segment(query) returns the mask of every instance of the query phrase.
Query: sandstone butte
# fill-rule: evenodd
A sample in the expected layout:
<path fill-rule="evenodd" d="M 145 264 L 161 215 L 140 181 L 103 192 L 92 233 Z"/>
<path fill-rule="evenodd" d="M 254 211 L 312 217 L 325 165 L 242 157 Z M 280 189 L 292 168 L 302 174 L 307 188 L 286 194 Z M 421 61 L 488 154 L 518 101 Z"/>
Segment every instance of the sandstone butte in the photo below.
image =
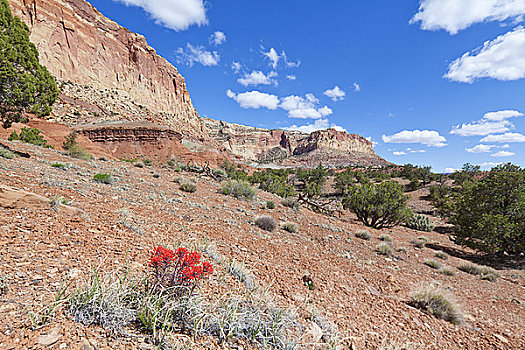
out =
<path fill-rule="evenodd" d="M 184 78 L 173 65 L 156 53 L 143 36 L 130 31 L 102 15 L 98 10 L 85 0 L 9 0 L 13 13 L 21 18 L 30 28 L 30 39 L 37 46 L 41 61 L 57 79 L 62 87 L 59 100 L 55 105 L 52 117 L 71 126 L 80 126 L 76 129 L 84 134 L 81 124 L 97 124 L 90 127 L 84 136 L 97 135 L 92 141 L 104 148 L 113 156 L 129 156 L 142 152 L 168 154 L 159 150 L 159 144 L 163 144 L 167 149 L 184 151 L 185 146 L 192 151 L 217 153 L 251 164 L 274 164 L 288 166 L 316 166 L 320 164 L 332 166 L 363 165 L 384 165 L 388 163 L 373 152 L 372 143 L 360 136 L 330 129 L 309 134 L 279 130 L 267 130 L 200 118 L 192 103 Z M 181 137 L 173 137 L 173 133 L 151 131 L 160 138 L 168 137 L 152 146 L 147 137 L 131 140 L 130 136 L 137 133 L 136 125 L 132 131 L 126 131 L 127 123 L 121 125 L 117 134 L 114 127 L 107 131 L 107 122 L 124 121 L 143 122 L 169 128 Z M 216 160 L 222 156 L 211 156 Z"/>

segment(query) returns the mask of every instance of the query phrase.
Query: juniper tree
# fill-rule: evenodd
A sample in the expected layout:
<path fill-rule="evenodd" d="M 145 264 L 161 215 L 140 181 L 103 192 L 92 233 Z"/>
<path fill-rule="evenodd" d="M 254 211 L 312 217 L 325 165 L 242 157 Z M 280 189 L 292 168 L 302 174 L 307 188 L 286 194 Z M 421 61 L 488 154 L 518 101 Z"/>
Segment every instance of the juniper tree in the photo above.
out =
<path fill-rule="evenodd" d="M 7 0 L 0 0 L 0 120 L 5 128 L 9 127 L 13 122 L 23 121 L 25 111 L 42 116 L 48 115 L 51 111 L 51 107 L 58 95 L 58 90 L 54 79 L 45 67 L 39 64 L 39 56 L 35 45 L 29 41 L 29 28 L 17 17 L 13 16 Z"/>

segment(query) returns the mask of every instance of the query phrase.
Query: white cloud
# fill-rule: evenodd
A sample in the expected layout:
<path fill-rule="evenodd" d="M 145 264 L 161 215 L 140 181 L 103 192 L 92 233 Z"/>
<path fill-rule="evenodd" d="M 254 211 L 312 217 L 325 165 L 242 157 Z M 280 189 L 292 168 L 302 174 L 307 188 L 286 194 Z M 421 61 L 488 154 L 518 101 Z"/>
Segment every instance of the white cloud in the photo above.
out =
<path fill-rule="evenodd" d="M 215 45 L 219 45 L 225 42 L 226 42 L 226 36 L 223 32 L 219 31 L 216 31 L 211 35 L 209 39 L 210 43 Z"/>
<path fill-rule="evenodd" d="M 486 153 L 492 151 L 490 150 L 496 146 L 492 145 L 488 145 L 481 144 L 477 145 L 472 148 L 466 148 L 465 150 L 470 153 Z"/>
<path fill-rule="evenodd" d="M 444 169 L 444 173 L 448 174 L 450 173 L 454 173 L 460 171 L 461 171 L 461 169 L 457 169 L 449 167 L 448 167 Z"/>
<path fill-rule="evenodd" d="M 272 66 L 275 70 L 277 67 L 277 65 L 280 58 L 279 54 L 276 51 L 273 47 L 267 52 L 263 52 L 263 55 L 267 57 L 270 61 L 270 66 Z"/>
<path fill-rule="evenodd" d="M 498 152 L 490 155 L 493 157 L 505 157 L 514 156 L 515 154 L 515 153 L 507 151 L 500 151 Z"/>
<path fill-rule="evenodd" d="M 493 142 L 502 143 L 525 142 L 525 135 L 518 133 L 504 133 L 506 134 L 493 135 L 489 135 L 480 140 L 480 142 L 485 142 L 489 143 Z"/>
<path fill-rule="evenodd" d="M 388 143 L 418 143 L 423 144 L 430 147 L 442 147 L 446 146 L 446 138 L 440 135 L 437 131 L 425 130 L 405 130 L 390 136 L 384 135 L 382 137 L 383 142 Z"/>
<path fill-rule="evenodd" d="M 342 131 L 346 132 L 347 131 L 343 128 L 337 125 L 333 124 L 330 123 L 328 119 L 316 119 L 313 124 L 309 124 L 301 126 L 293 125 L 289 127 L 284 128 L 285 130 L 294 131 L 298 131 L 306 133 L 310 133 L 314 131 L 320 130 L 324 130 L 330 128 L 332 128 L 338 131 Z"/>
<path fill-rule="evenodd" d="M 467 83 L 473 83 L 476 79 L 485 78 L 489 78 L 507 81 L 525 78 L 525 28 L 520 26 L 513 30 L 490 41 L 485 42 L 483 46 L 465 54 L 451 63 L 448 72 L 443 76 L 449 80 Z"/>
<path fill-rule="evenodd" d="M 220 60 L 220 55 L 215 51 L 211 52 L 206 50 L 204 46 L 193 46 L 187 42 L 186 49 L 178 48 L 176 52 L 178 55 L 177 59 L 179 63 L 185 63 L 191 67 L 195 63 L 199 63 L 205 66 L 216 66 Z"/>
<path fill-rule="evenodd" d="M 524 114 L 518 111 L 512 110 L 505 110 L 501 111 L 493 112 L 486 113 L 483 117 L 483 119 L 494 121 L 500 121 L 508 119 L 514 117 L 519 117 L 524 115 Z"/>
<path fill-rule="evenodd" d="M 481 168 L 483 170 L 487 170 L 502 164 L 504 163 L 498 162 L 486 162 L 478 164 Z"/>
<path fill-rule="evenodd" d="M 353 83 L 354 91 L 358 92 L 361 91 L 360 85 L 356 82 Z"/>
<path fill-rule="evenodd" d="M 397 156 L 406 155 L 406 152 L 402 151 L 395 151 L 394 150 L 393 155 Z"/>
<path fill-rule="evenodd" d="M 420 22 L 422 30 L 435 30 L 444 29 L 452 35 L 476 23 L 491 21 L 503 21 L 511 19 L 520 19 L 525 13 L 525 2 L 522 0 L 422 0 L 419 8 L 419 12 L 411 19 L 410 23 L 415 23 Z"/>
<path fill-rule="evenodd" d="M 233 61 L 231 67 L 231 68 L 234 72 L 235 73 L 241 72 L 240 71 L 242 67 L 242 65 L 238 62 Z"/>
<path fill-rule="evenodd" d="M 344 99 L 346 95 L 345 91 L 344 91 L 337 86 L 336 85 L 333 89 L 329 89 L 324 92 L 323 94 L 328 97 L 332 99 L 335 102 Z"/>
<path fill-rule="evenodd" d="M 508 131 L 512 128 L 512 124 L 507 121 L 495 122 L 491 122 L 481 121 L 483 122 L 470 123 L 466 123 L 461 125 L 454 126 L 450 132 L 451 134 L 455 134 L 461 136 L 483 136 L 498 133 L 502 133 Z"/>
<path fill-rule="evenodd" d="M 286 77 L 287 79 L 292 81 L 296 80 L 296 76 L 294 75 L 287 75 Z"/>
<path fill-rule="evenodd" d="M 318 109 L 318 103 L 319 101 L 312 93 L 304 95 L 306 96 L 304 97 L 292 95 L 286 97 L 282 99 L 280 106 L 284 110 L 288 111 L 288 116 L 292 118 L 307 119 L 318 119 L 323 118 L 333 113 L 332 109 L 326 106 Z"/>
<path fill-rule="evenodd" d="M 237 80 L 240 84 L 244 86 L 255 85 L 268 85 L 272 84 L 277 85 L 277 81 L 272 78 L 279 76 L 276 72 L 272 71 L 267 75 L 260 71 L 253 71 L 250 73 L 245 75 Z"/>
<path fill-rule="evenodd" d="M 177 31 L 185 30 L 190 26 L 195 24 L 199 26 L 207 24 L 206 9 L 203 0 L 113 0 L 121 2 L 129 6 L 138 6 L 148 13 L 154 19 L 156 23 Z"/>
<path fill-rule="evenodd" d="M 252 109 L 266 108 L 272 110 L 276 110 L 279 104 L 279 99 L 277 96 L 257 91 L 253 91 L 236 94 L 230 90 L 227 90 L 226 94 L 230 98 L 234 99 L 243 108 L 254 108 Z"/>
<path fill-rule="evenodd" d="M 514 125 L 506 119 L 507 119 L 524 115 L 520 112 L 512 110 L 502 110 L 504 111 L 490 112 L 485 114 L 481 120 L 471 123 L 466 123 L 454 126 L 450 132 L 452 134 L 456 134 L 460 136 L 482 136 L 506 132 L 514 128 Z"/>
<path fill-rule="evenodd" d="M 366 137 L 364 138 L 371 142 L 374 147 L 379 144 L 379 143 L 373 140 L 372 137 Z"/>

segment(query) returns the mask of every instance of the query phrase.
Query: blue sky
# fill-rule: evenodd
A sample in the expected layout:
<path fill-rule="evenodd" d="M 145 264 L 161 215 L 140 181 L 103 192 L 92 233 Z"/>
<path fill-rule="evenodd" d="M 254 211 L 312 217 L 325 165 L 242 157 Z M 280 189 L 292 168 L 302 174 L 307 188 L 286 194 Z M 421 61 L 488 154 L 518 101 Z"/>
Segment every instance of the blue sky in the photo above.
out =
<path fill-rule="evenodd" d="M 222 0 L 89 0 L 105 15 L 133 31 L 143 34 L 158 53 L 174 64 L 185 78 L 192 100 L 200 115 L 225 121 L 268 128 L 284 128 L 311 131 L 319 128 L 336 127 L 371 138 L 379 155 L 398 164 L 409 163 L 432 166 L 434 171 L 457 169 L 467 162 L 486 167 L 505 161 L 525 166 L 525 43 L 525 0 L 321 1 L 300 0 L 273 1 Z"/>

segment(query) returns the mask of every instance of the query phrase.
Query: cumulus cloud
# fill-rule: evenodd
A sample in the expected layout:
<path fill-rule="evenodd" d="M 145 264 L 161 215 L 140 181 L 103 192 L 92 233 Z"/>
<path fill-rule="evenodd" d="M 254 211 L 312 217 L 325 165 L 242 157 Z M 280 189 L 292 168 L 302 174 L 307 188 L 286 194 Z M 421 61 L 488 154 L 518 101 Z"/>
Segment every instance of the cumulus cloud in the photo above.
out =
<path fill-rule="evenodd" d="M 506 81 L 515 80 L 525 78 L 525 28 L 520 26 L 513 30 L 490 41 L 485 42 L 483 46 L 465 54 L 451 63 L 448 72 L 443 76 L 449 80 L 467 83 L 473 83 L 476 79 L 489 78 Z"/>
<path fill-rule="evenodd" d="M 422 29 L 427 30 L 438 30 L 443 29 L 454 35 L 459 31 L 467 28 L 476 23 L 491 21 L 503 21 L 511 19 L 520 19 L 525 13 L 525 2 L 522 0 L 422 0 L 419 9 L 418 13 L 414 15 L 410 22 L 413 23 L 420 23 Z"/>
<path fill-rule="evenodd" d="M 209 39 L 210 43 L 215 45 L 219 45 L 225 42 L 226 42 L 226 36 L 223 32 L 219 31 L 216 31 L 211 35 Z"/>
<path fill-rule="evenodd" d="M 466 123 L 454 126 L 450 132 L 451 134 L 455 134 L 461 136 L 482 136 L 506 132 L 514 128 L 514 125 L 506 119 L 523 116 L 523 113 L 512 110 L 502 110 L 504 111 L 490 112 L 485 114 L 481 120 L 471 123 Z"/>
<path fill-rule="evenodd" d="M 195 63 L 199 63 L 205 66 L 217 66 L 220 60 L 220 55 L 215 51 L 211 52 L 206 50 L 205 46 L 194 46 L 187 42 L 186 49 L 180 48 L 177 49 L 176 52 L 178 56 L 177 59 L 179 63 L 185 63 L 191 67 Z"/>
<path fill-rule="evenodd" d="M 515 153 L 508 151 L 500 151 L 498 152 L 490 155 L 493 157 L 505 157 L 514 156 L 515 154 Z"/>
<path fill-rule="evenodd" d="M 292 118 L 307 119 L 320 119 L 325 117 L 333 113 L 333 112 L 330 108 L 326 106 L 319 108 L 318 106 L 319 100 L 312 94 L 306 94 L 305 97 L 298 96 L 292 95 L 283 98 L 280 104 L 280 107 L 288 112 L 288 116 Z"/>
<path fill-rule="evenodd" d="M 416 143 L 423 144 L 430 147 L 442 147 L 446 146 L 446 138 L 440 135 L 437 131 L 425 130 L 405 130 L 390 136 L 384 135 L 382 137 L 383 142 L 388 143 Z"/>
<path fill-rule="evenodd" d="M 457 169 L 449 167 L 448 167 L 444 169 L 444 173 L 447 174 L 455 173 L 456 172 L 461 171 L 461 169 Z"/>
<path fill-rule="evenodd" d="M 360 85 L 356 82 L 353 83 L 354 91 L 358 92 L 361 91 Z"/>
<path fill-rule="evenodd" d="M 498 162 L 486 162 L 478 164 L 481 168 L 483 170 L 487 170 L 502 164 L 504 163 Z"/>
<path fill-rule="evenodd" d="M 272 84 L 277 85 L 277 81 L 273 79 L 279 75 L 273 71 L 266 75 L 260 71 L 253 71 L 250 73 L 245 75 L 237 80 L 241 85 L 245 86 L 254 85 L 254 86 L 259 85 L 268 85 Z"/>
<path fill-rule="evenodd" d="M 296 76 L 294 75 L 287 75 L 286 77 L 287 79 L 292 81 L 296 80 Z"/>
<path fill-rule="evenodd" d="M 129 6 L 136 6 L 141 8 L 146 12 L 154 19 L 156 23 L 177 31 L 186 30 L 189 26 L 194 25 L 202 26 L 208 23 L 206 15 L 206 9 L 203 0 L 113 0 L 121 2 Z"/>
<path fill-rule="evenodd" d="M 345 129 L 337 125 L 333 124 L 330 123 L 328 119 L 318 119 L 314 121 L 314 123 L 301 126 L 293 125 L 289 127 L 284 128 L 285 130 L 294 131 L 298 131 L 306 133 L 310 133 L 314 131 L 327 129 L 332 128 L 338 131 L 346 131 Z"/>
<path fill-rule="evenodd" d="M 465 150 L 470 153 L 486 153 L 492 151 L 490 150 L 496 146 L 492 145 L 488 145 L 480 144 L 470 148 L 466 148 Z"/>
<path fill-rule="evenodd" d="M 336 85 L 333 89 L 329 89 L 324 92 L 323 93 L 323 94 L 331 99 L 335 102 L 344 99 L 346 95 L 345 91 L 344 91 L 337 86 Z"/>
<path fill-rule="evenodd" d="M 393 151 L 393 155 L 397 156 L 406 155 L 406 152 L 402 151 Z"/>
<path fill-rule="evenodd" d="M 506 134 L 493 135 L 489 135 L 480 140 L 480 142 L 485 142 L 489 143 L 493 142 L 498 143 L 508 143 L 521 142 L 525 142 L 525 135 L 518 133 L 504 133 Z"/>
<path fill-rule="evenodd" d="M 234 100 L 239 103 L 242 108 L 254 108 L 252 109 L 266 108 L 272 110 L 276 110 L 279 104 L 279 99 L 277 96 L 257 91 L 253 91 L 241 93 L 237 94 L 230 90 L 227 90 L 226 94 L 230 98 Z"/>

